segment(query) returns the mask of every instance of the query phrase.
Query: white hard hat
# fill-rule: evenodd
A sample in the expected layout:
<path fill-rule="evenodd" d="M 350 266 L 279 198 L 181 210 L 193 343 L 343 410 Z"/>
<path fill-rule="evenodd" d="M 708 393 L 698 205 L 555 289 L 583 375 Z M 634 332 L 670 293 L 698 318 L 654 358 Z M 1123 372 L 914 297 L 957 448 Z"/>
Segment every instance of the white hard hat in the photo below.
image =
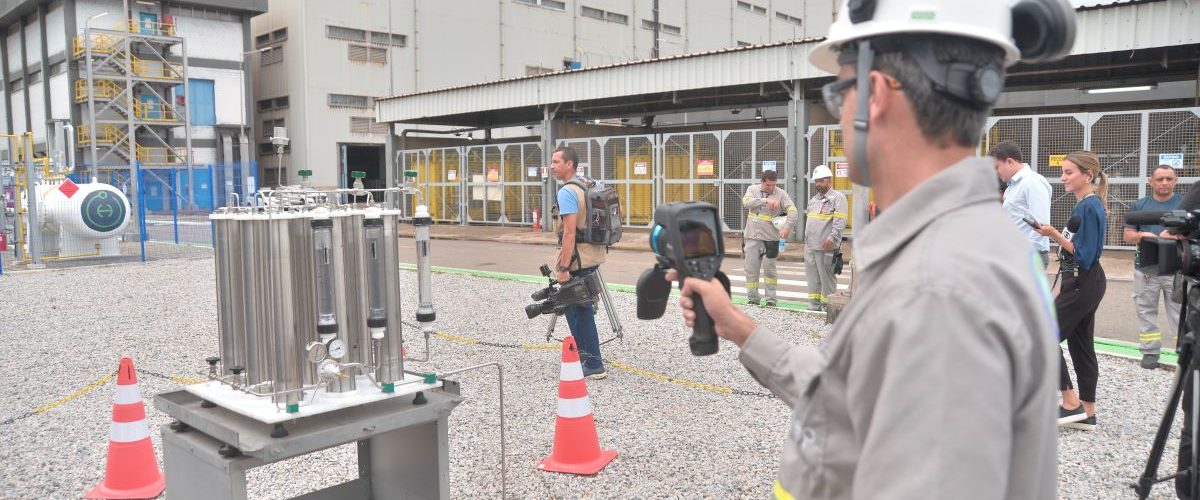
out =
<path fill-rule="evenodd" d="M 832 171 L 828 166 L 824 165 L 819 165 L 814 168 L 811 174 L 811 179 L 814 180 L 828 178 L 832 178 Z"/>
<path fill-rule="evenodd" d="M 841 9 L 825 40 L 817 45 L 809 55 L 810 63 L 823 70 L 835 74 L 839 71 L 837 51 L 842 44 L 865 38 L 888 35 L 938 34 L 975 39 L 995 45 L 1005 51 L 1005 65 L 1009 66 L 1020 60 L 1021 54 L 1012 37 L 1012 13 L 1009 2 L 997 0 L 969 1 L 965 0 L 926 0 L 919 2 L 900 0 L 870 0 L 856 3 L 862 12 L 861 4 L 873 4 L 873 12 L 862 14 L 867 18 L 855 23 L 850 18 L 859 16 L 851 12 L 850 0 L 843 0 Z"/>

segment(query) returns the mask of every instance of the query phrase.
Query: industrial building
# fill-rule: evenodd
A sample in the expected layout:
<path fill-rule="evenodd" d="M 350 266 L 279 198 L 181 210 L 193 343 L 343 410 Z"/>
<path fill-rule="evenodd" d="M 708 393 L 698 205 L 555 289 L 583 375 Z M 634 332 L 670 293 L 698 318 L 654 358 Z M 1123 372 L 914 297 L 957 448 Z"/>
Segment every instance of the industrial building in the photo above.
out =
<path fill-rule="evenodd" d="M 394 158 L 388 139 L 389 126 L 375 121 L 375 100 L 382 97 L 619 63 L 824 35 L 833 19 L 835 0 L 507 0 L 488 2 L 402 0 L 308 1 L 272 0 L 266 13 L 251 19 L 257 55 L 255 121 L 261 131 L 255 139 L 268 184 L 279 176 L 286 183 L 298 183 L 297 172 L 310 169 L 314 186 L 348 186 L 350 171 L 366 171 L 366 185 L 379 187 L 394 180 L 386 158 Z M 276 126 L 285 127 L 292 142 L 278 158 L 269 137 Z M 530 130 L 519 126 L 491 130 L 492 139 L 531 136 Z M 283 173 L 271 173 L 280 164 Z"/>
<path fill-rule="evenodd" d="M 0 27 L 7 35 L 0 38 L 5 90 L 0 109 L 5 118 L 0 124 L 5 134 L 33 133 L 35 154 L 46 154 L 59 163 L 69 141 L 53 152 L 47 146 L 48 121 L 57 121 L 75 140 L 77 170 L 127 169 L 136 164 L 149 168 L 188 168 L 253 161 L 252 151 L 237 146 L 241 133 L 253 133 L 244 110 L 253 99 L 242 64 L 243 54 L 250 46 L 250 17 L 266 10 L 266 0 L 157 1 L 153 0 L 31 0 L 6 2 L 0 12 Z"/>

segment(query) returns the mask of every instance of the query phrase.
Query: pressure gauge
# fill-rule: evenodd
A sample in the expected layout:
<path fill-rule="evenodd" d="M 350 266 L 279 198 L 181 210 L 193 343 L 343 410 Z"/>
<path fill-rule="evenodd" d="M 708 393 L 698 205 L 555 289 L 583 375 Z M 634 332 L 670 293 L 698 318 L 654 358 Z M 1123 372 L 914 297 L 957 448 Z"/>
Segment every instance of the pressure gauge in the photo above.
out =
<path fill-rule="evenodd" d="M 328 341 L 326 345 L 329 357 L 336 360 L 342 359 L 346 354 L 346 347 L 344 342 L 339 339 L 335 338 Z"/>
<path fill-rule="evenodd" d="M 313 363 L 318 363 L 326 359 L 329 351 L 324 343 L 318 341 L 314 341 L 307 344 L 306 348 L 308 360 Z"/>

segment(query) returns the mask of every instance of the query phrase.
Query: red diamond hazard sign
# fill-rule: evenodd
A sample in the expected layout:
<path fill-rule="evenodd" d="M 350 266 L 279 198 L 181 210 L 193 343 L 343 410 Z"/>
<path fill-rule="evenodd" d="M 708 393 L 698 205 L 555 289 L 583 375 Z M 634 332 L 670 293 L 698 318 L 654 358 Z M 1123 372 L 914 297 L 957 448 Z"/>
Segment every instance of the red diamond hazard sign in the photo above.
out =
<path fill-rule="evenodd" d="M 78 186 L 69 179 L 67 179 L 62 183 L 58 189 L 68 198 L 71 198 L 75 193 L 79 191 Z"/>

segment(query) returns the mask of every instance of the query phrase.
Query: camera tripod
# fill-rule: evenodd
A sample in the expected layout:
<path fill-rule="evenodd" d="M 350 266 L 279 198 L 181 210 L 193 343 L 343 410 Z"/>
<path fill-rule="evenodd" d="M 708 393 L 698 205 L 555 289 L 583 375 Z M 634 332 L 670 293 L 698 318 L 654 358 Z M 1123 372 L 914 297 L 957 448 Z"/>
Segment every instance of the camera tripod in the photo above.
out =
<path fill-rule="evenodd" d="M 1137 481 L 1130 485 L 1136 492 L 1139 499 L 1147 499 L 1154 484 L 1176 479 L 1176 492 L 1184 491 L 1179 479 L 1187 481 L 1188 499 L 1197 500 L 1200 495 L 1200 474 L 1196 474 L 1198 443 L 1197 439 L 1200 434 L 1195 431 L 1194 420 L 1200 412 L 1200 399 L 1195 398 L 1200 392 L 1200 377 L 1196 376 L 1200 366 L 1195 361 L 1196 342 L 1195 333 L 1200 325 L 1200 289 L 1194 285 L 1189 288 L 1189 279 L 1181 281 L 1185 300 L 1181 309 L 1177 340 L 1178 366 L 1171 394 L 1158 427 L 1144 471 Z M 1181 436 L 1181 462 L 1187 452 L 1183 447 L 1190 444 L 1189 462 L 1185 467 L 1182 463 L 1175 474 L 1159 479 L 1157 473 L 1174 418 L 1181 400 L 1187 407 L 1184 413 L 1184 431 Z"/>
<path fill-rule="evenodd" d="M 603 302 L 603 308 L 607 314 L 610 325 L 613 331 L 613 336 L 600 341 L 600 345 L 604 345 L 612 341 L 623 338 L 623 327 L 613 307 L 610 292 L 599 268 L 597 268 L 595 274 L 596 279 L 600 285 L 600 292 L 598 297 L 598 301 L 593 303 L 594 308 L 598 302 Z M 551 314 L 549 324 L 546 333 L 546 341 L 554 339 L 553 334 L 556 328 L 559 314 Z"/>

